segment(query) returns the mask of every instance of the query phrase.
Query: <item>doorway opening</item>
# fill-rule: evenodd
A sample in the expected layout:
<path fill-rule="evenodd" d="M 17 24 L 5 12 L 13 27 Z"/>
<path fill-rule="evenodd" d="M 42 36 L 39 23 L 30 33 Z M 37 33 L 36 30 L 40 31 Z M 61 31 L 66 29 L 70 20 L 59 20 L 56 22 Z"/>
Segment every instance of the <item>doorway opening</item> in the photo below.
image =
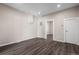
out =
<path fill-rule="evenodd" d="M 53 21 L 47 21 L 47 39 L 49 40 L 53 40 Z"/>

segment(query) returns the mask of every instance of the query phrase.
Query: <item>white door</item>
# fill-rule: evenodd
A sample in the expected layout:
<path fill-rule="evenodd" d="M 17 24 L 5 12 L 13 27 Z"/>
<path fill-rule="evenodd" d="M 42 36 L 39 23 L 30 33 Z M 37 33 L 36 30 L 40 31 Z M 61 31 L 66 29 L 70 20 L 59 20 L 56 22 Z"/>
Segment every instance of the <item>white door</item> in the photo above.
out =
<path fill-rule="evenodd" d="M 65 33 L 64 31 L 65 35 L 65 42 L 77 44 L 79 44 L 79 18 L 75 18 L 73 19 L 69 19 L 64 21 L 65 28 L 64 26 Z"/>
<path fill-rule="evenodd" d="M 45 38 L 45 29 L 44 22 L 39 20 L 37 26 L 38 24 L 37 30 L 38 28 L 37 32 L 38 31 L 37 33 L 38 37 Z"/>

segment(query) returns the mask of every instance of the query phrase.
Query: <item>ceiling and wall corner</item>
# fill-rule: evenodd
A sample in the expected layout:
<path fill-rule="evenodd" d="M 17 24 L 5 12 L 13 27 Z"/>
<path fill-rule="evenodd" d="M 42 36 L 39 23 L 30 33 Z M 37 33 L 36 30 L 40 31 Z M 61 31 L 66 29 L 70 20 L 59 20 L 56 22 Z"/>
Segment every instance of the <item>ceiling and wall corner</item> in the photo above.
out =
<path fill-rule="evenodd" d="M 63 21 L 64 18 L 72 16 L 72 17 L 76 15 L 74 14 L 76 14 L 78 9 L 74 8 L 74 7 L 79 5 L 78 3 L 8 3 L 4 4 L 7 5 L 18 10 L 23 12 L 27 14 L 31 14 L 37 16 L 37 19 L 40 20 L 47 20 L 52 19 L 54 22 L 54 27 L 53 25 L 54 29 L 54 40 L 63 41 L 65 40 L 63 40 L 64 38 L 64 27 L 63 29 L 64 23 L 64 19 Z M 43 34 L 44 32 L 42 29 L 42 33 L 40 34 L 39 32 L 39 35 L 37 33 L 37 37 L 38 36 Z M 58 4 L 62 6 L 61 7 L 57 7 Z M 41 27 L 38 26 L 39 31 L 40 29 L 39 28 Z M 41 16 L 45 16 L 46 17 L 41 17 Z M 45 28 L 41 28 L 43 29 L 44 29 Z"/>
<path fill-rule="evenodd" d="M 42 16 L 47 15 L 51 13 L 53 13 L 66 9 L 79 5 L 78 3 L 4 3 L 4 4 L 12 7 L 17 9 L 18 10 L 22 11 L 26 13 L 30 13 L 36 16 L 40 16 L 38 15 Z M 61 7 L 57 7 L 57 5 L 61 5 Z"/>

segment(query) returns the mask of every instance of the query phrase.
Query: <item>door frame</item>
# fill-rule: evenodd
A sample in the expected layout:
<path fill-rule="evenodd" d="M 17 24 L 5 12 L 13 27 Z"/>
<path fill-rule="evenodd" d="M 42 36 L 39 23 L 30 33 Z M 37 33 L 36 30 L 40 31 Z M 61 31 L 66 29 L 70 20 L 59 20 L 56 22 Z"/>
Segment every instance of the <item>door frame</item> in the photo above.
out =
<path fill-rule="evenodd" d="M 53 25 L 52 29 L 53 27 L 54 29 L 54 24 L 53 19 L 46 19 L 45 22 L 45 39 L 47 39 L 47 27 L 48 23 L 47 25 L 48 21 L 52 21 Z M 53 29 L 53 31 L 54 31 L 54 30 Z M 53 33 L 54 35 L 54 32 Z"/>

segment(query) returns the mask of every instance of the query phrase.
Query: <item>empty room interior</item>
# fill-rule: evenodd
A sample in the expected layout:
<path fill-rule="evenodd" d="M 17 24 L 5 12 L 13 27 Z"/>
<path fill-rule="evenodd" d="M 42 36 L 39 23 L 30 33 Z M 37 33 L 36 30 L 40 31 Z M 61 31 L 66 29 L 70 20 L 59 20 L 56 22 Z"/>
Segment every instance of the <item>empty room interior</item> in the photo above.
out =
<path fill-rule="evenodd" d="M 0 3 L 0 55 L 79 55 L 79 3 Z"/>

